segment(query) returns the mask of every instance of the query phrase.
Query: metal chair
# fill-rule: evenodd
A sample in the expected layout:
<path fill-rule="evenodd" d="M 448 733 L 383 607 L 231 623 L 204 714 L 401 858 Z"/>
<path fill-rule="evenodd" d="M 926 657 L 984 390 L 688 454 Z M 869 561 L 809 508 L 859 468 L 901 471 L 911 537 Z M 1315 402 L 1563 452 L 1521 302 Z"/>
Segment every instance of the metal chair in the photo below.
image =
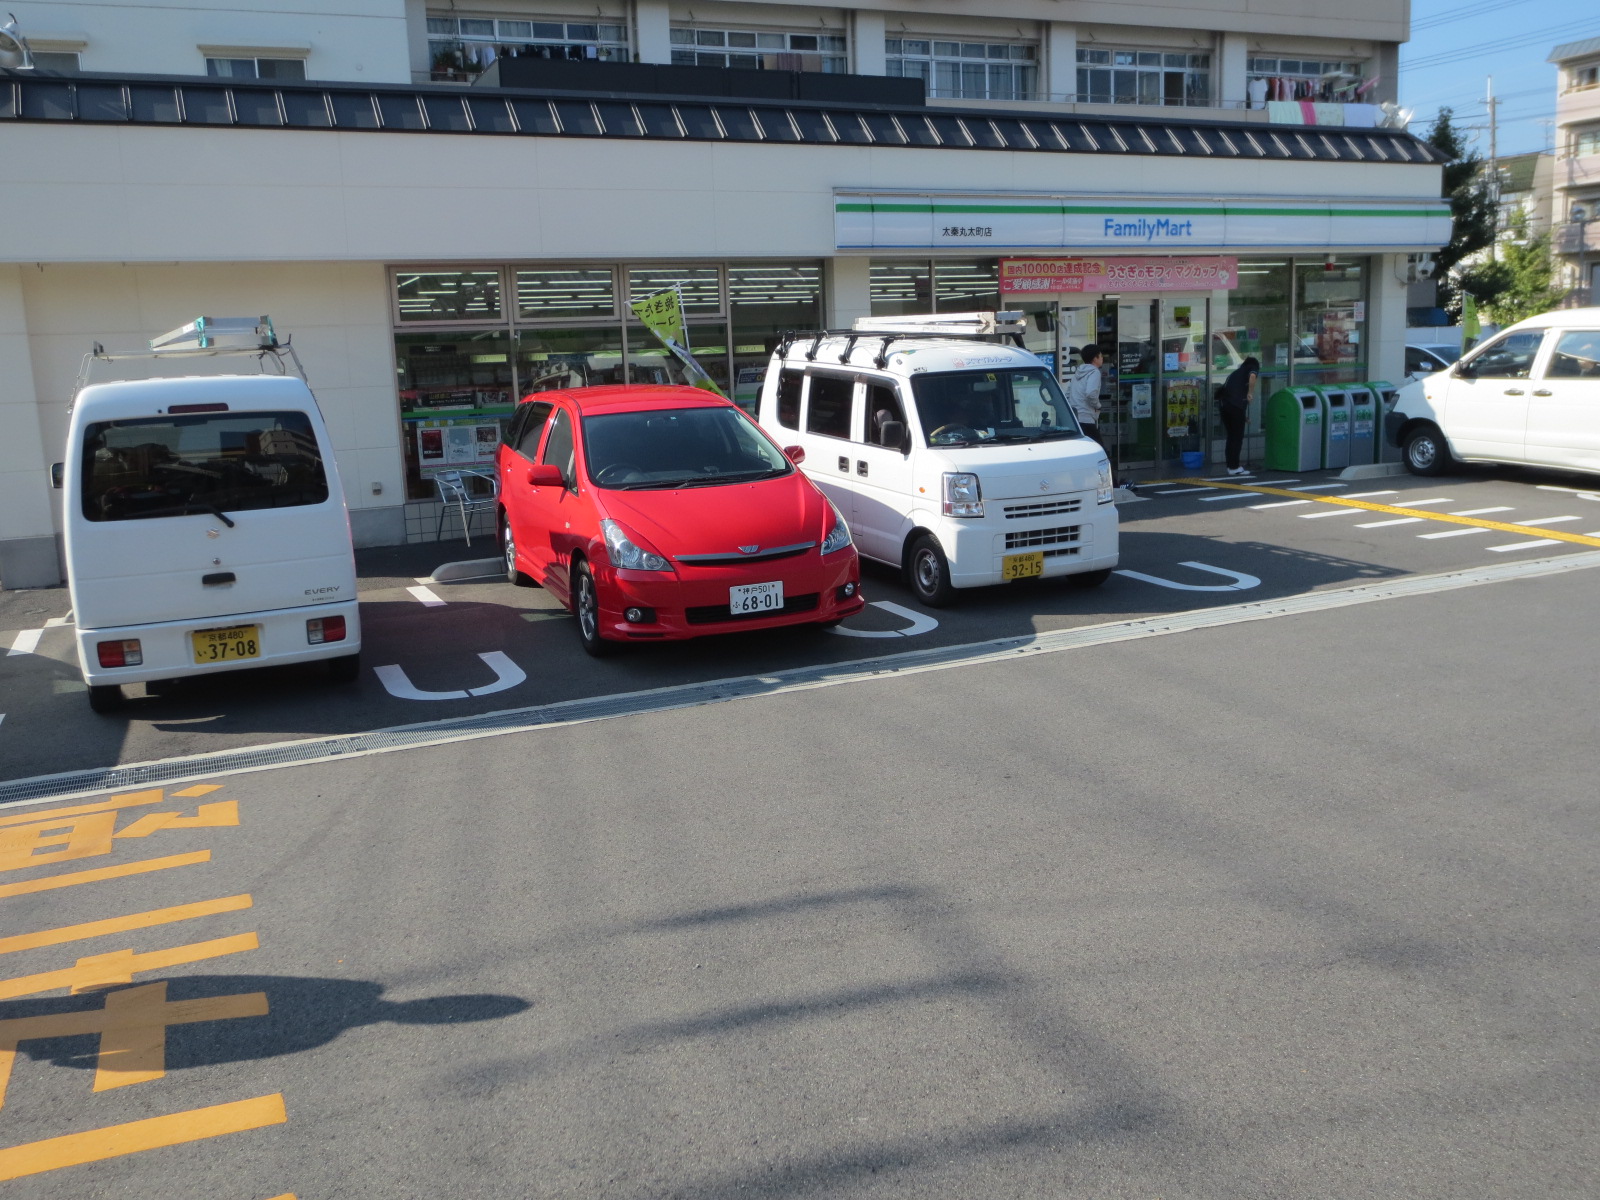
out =
<path fill-rule="evenodd" d="M 444 521 L 452 508 L 458 512 L 466 542 L 470 546 L 470 519 L 477 512 L 493 512 L 497 506 L 498 492 L 498 480 L 494 475 L 468 470 L 454 470 L 435 473 L 433 477 L 441 505 L 435 539 L 441 538 Z M 488 486 L 488 494 L 484 493 L 481 486 L 474 484 L 474 480 Z"/>

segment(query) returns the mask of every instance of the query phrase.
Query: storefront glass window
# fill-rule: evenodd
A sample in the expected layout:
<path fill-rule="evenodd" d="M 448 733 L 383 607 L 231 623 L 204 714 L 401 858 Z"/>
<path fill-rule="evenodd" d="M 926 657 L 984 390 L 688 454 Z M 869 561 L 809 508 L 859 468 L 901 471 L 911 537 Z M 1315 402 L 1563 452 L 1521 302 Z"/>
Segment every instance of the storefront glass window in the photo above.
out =
<path fill-rule="evenodd" d="M 459 321 L 492 322 L 502 320 L 500 272 L 496 269 L 440 272 L 401 272 L 397 275 L 396 286 L 399 319 L 402 323 Z"/>
<path fill-rule="evenodd" d="M 1297 384 L 1329 384 L 1359 381 L 1366 377 L 1365 331 L 1366 285 L 1366 259 L 1331 257 L 1324 262 L 1298 262 L 1295 268 L 1297 295 L 1297 329 L 1293 353 L 1294 379 Z"/>
<path fill-rule="evenodd" d="M 936 312 L 953 312 L 995 311 L 1002 308 L 998 287 L 998 259 L 967 261 L 939 261 L 934 266 L 935 278 Z"/>
<path fill-rule="evenodd" d="M 1220 383 L 1247 357 L 1254 357 L 1262 364 L 1256 390 L 1257 402 L 1249 407 L 1247 437 L 1253 438 L 1260 433 L 1265 399 L 1289 383 L 1291 350 L 1290 317 L 1291 265 L 1285 258 L 1257 260 L 1241 259 L 1238 268 L 1238 286 L 1228 294 L 1226 317 L 1213 330 L 1211 349 L 1214 382 Z M 1212 437 L 1220 440 L 1226 435 L 1214 410 Z M 1246 442 L 1246 458 L 1258 453 L 1259 443 Z"/>
<path fill-rule="evenodd" d="M 608 267 L 538 268 L 516 271 L 517 311 L 520 320 L 539 321 L 553 319 L 607 318 L 616 316 L 614 270 Z"/>
<path fill-rule="evenodd" d="M 406 453 L 408 493 L 412 499 L 433 495 L 432 474 L 441 469 L 492 469 L 503 423 L 511 416 L 514 397 L 510 334 L 504 330 L 465 333 L 397 334 L 396 342 L 399 394 Z"/>
<path fill-rule="evenodd" d="M 818 264 L 782 264 L 734 266 L 728 268 L 728 292 L 731 306 L 733 339 L 732 364 L 735 402 L 753 414 L 759 399 L 759 392 L 771 354 L 784 331 L 818 329 L 822 323 L 821 270 Z"/>
<path fill-rule="evenodd" d="M 871 310 L 873 316 L 896 316 L 929 312 L 933 311 L 931 266 L 927 261 L 901 262 L 873 262 L 870 267 Z"/>
<path fill-rule="evenodd" d="M 721 272 L 716 266 L 704 267 L 662 267 L 634 268 L 629 273 L 629 302 L 641 301 L 652 295 L 676 286 L 681 289 L 684 312 L 691 314 L 720 314 L 723 310 L 720 284 Z"/>
<path fill-rule="evenodd" d="M 619 327 L 609 325 L 599 327 L 522 329 L 516 335 L 517 389 L 519 396 L 538 391 L 619 383 L 624 382 L 621 335 Z"/>

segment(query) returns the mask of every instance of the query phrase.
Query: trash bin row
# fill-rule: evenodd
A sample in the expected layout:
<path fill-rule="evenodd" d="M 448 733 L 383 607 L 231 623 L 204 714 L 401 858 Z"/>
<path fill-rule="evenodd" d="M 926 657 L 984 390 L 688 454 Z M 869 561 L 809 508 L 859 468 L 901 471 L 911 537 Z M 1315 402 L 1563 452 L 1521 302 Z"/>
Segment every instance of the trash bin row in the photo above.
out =
<path fill-rule="evenodd" d="M 1297 386 L 1278 390 L 1267 399 L 1263 415 L 1265 442 L 1264 464 L 1268 469 L 1300 471 L 1398 461 L 1398 450 L 1383 445 L 1383 414 L 1394 405 L 1397 389 L 1384 380 L 1355 384 Z"/>

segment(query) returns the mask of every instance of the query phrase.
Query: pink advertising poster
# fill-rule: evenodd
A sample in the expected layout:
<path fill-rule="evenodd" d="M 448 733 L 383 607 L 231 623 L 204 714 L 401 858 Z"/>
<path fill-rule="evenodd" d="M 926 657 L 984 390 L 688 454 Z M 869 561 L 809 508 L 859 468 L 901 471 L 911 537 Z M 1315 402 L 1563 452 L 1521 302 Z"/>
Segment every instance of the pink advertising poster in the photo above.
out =
<path fill-rule="evenodd" d="M 1001 258 L 998 287 L 1002 294 L 1019 296 L 1095 292 L 1145 292 L 1232 289 L 1237 286 L 1237 259 L 1232 257 L 1150 257 L 1100 258 Z"/>

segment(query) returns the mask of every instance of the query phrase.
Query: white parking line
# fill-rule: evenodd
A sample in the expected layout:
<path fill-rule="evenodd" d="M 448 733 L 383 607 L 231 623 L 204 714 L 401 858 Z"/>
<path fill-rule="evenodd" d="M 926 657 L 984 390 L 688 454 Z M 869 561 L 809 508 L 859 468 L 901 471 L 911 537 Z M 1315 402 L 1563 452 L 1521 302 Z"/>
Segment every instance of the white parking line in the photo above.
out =
<path fill-rule="evenodd" d="M 1344 483 L 1324 483 L 1326 484 L 1304 485 L 1297 490 L 1308 492 L 1322 490 L 1339 489 L 1349 486 Z"/>
<path fill-rule="evenodd" d="M 1355 528 L 1370 529 L 1412 523 L 1421 523 L 1425 518 L 1409 517 L 1405 518 L 1397 518 L 1374 522 L 1359 523 Z"/>
<path fill-rule="evenodd" d="M 1217 489 L 1210 487 L 1189 487 L 1185 488 L 1168 489 L 1157 492 L 1153 494 L 1159 495 L 1182 494 L 1182 493 L 1212 491 Z"/>
<path fill-rule="evenodd" d="M 1300 519 L 1320 519 L 1337 516 L 1358 515 L 1367 510 L 1352 508 L 1338 508 L 1332 510 L 1309 514 L 1298 514 Z"/>
<path fill-rule="evenodd" d="M 1554 517 L 1535 519 L 1517 522 L 1517 524 L 1528 526 L 1541 526 L 1580 520 L 1579 516 L 1558 516 Z"/>
<path fill-rule="evenodd" d="M 1581 490 L 1566 488 L 1550 485 L 1537 485 L 1537 490 L 1544 490 L 1569 494 L 1582 499 L 1593 501 L 1600 501 L 1600 492 L 1593 490 Z"/>
<path fill-rule="evenodd" d="M 51 628 L 64 626 L 72 623 L 72 614 L 70 613 L 64 616 L 48 618 L 44 623 L 44 628 Z"/>
<path fill-rule="evenodd" d="M 1313 502 L 1309 500 L 1287 500 L 1249 506 L 1253 510 L 1264 510 L 1292 506 L 1305 505 Z"/>
<path fill-rule="evenodd" d="M 1395 506 L 1412 508 L 1424 505 L 1443 503 L 1454 503 L 1453 499 L 1449 497 L 1432 497 L 1413 500 L 1405 497 Z"/>
<path fill-rule="evenodd" d="M 1218 477 L 1203 477 L 1209 482 L 1227 481 L 1239 479 L 1245 479 L 1254 478 L 1253 472 L 1248 472 L 1242 475 L 1234 475 Z"/>
<path fill-rule="evenodd" d="M 1468 510 L 1464 510 L 1448 514 L 1452 516 L 1461 516 L 1480 515 L 1492 513 L 1513 511 L 1512 507 L 1508 506 L 1497 506 Z"/>
<path fill-rule="evenodd" d="M 408 592 L 425 606 L 432 607 L 446 606 L 445 602 L 426 586 L 417 585 L 407 588 Z"/>
<path fill-rule="evenodd" d="M 1473 535 L 1488 533 L 1489 529 L 1477 527 L 1419 535 L 1420 538 L 1428 540 Z"/>
<path fill-rule="evenodd" d="M 1397 490 L 1390 489 L 1377 491 L 1358 493 L 1352 493 L 1347 496 L 1346 499 L 1367 498 L 1385 495 L 1400 495 Z"/>
<path fill-rule="evenodd" d="M 1200 502 L 1215 502 L 1238 499 L 1253 498 L 1260 493 L 1246 492 L 1231 492 L 1219 496 L 1202 498 Z"/>
<path fill-rule="evenodd" d="M 1562 545 L 1561 541 L 1554 539 L 1535 539 L 1526 541 L 1487 547 L 1486 549 L 1493 552 L 1504 552 L 1545 546 Z"/>
<path fill-rule="evenodd" d="M 36 650 L 42 636 L 43 629 L 29 629 L 18 632 L 11 647 L 7 652 L 7 657 L 21 655 L 33 654 Z"/>

